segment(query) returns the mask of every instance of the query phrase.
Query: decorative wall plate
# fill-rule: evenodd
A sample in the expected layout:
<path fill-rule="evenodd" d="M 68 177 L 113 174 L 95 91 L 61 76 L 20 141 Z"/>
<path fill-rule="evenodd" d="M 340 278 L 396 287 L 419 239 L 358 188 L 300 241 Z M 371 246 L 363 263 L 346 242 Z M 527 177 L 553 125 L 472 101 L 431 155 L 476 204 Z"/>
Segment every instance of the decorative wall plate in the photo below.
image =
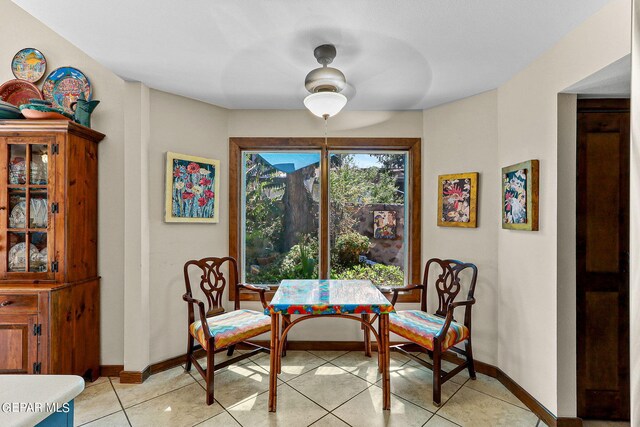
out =
<path fill-rule="evenodd" d="M 12 208 L 9 218 L 9 228 L 25 228 L 26 224 L 26 211 L 25 213 L 26 201 L 21 201 Z"/>
<path fill-rule="evenodd" d="M 26 267 L 26 246 L 25 242 L 20 242 L 10 248 L 8 256 L 9 271 L 23 271 Z M 39 255 L 39 252 L 36 246 L 30 243 L 30 251 L 33 257 L 34 253 Z"/>
<path fill-rule="evenodd" d="M 36 82 L 42 78 L 46 70 L 46 59 L 42 53 L 38 50 L 33 48 L 25 48 L 16 53 L 12 61 L 11 67 L 14 75 L 17 79 L 25 80 L 29 82 Z"/>
<path fill-rule="evenodd" d="M 25 118 L 35 120 L 71 120 L 71 118 L 64 114 L 60 111 L 43 111 L 37 110 L 32 105 L 31 107 L 23 108 L 21 112 Z"/>
<path fill-rule="evenodd" d="M 35 198 L 30 201 L 31 208 L 30 211 L 30 228 L 47 228 L 48 216 L 48 203 L 47 199 Z M 25 209 L 26 205 L 26 201 L 21 201 L 13 207 L 9 216 L 9 228 L 25 228 L 26 224 L 25 222 L 26 216 Z"/>
<path fill-rule="evenodd" d="M 45 99 L 50 100 L 54 106 L 62 109 L 69 114 L 74 115 L 70 105 L 77 100 L 83 91 L 86 100 L 91 100 L 92 89 L 88 79 L 81 71 L 75 68 L 66 66 L 68 67 L 61 67 L 51 72 L 46 79 L 42 89 Z"/>
<path fill-rule="evenodd" d="M 9 163 L 9 184 L 15 185 L 26 184 L 26 165 L 24 157 L 13 157 Z"/>
<path fill-rule="evenodd" d="M 34 84 L 24 80 L 14 79 L 15 80 L 10 80 L 4 83 L 0 86 L 0 98 L 9 103 L 17 107 L 21 105 L 29 103 L 29 99 L 43 99 L 43 95 L 40 91 Z"/>

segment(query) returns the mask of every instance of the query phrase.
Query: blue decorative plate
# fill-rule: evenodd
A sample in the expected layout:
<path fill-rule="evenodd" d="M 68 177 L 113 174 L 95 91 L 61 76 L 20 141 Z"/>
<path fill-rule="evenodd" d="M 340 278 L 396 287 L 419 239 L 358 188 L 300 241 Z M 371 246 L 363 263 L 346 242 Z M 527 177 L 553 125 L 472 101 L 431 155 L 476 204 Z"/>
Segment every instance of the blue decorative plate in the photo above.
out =
<path fill-rule="evenodd" d="M 44 74 L 46 70 L 46 59 L 42 53 L 38 50 L 33 48 L 25 48 L 16 53 L 12 61 L 12 71 L 15 77 L 32 83 L 38 81 Z"/>
<path fill-rule="evenodd" d="M 73 111 L 70 104 L 75 103 L 83 91 L 86 100 L 91 100 L 92 93 L 92 89 L 88 79 L 80 70 L 72 67 L 60 67 L 49 74 L 44 83 L 42 90 L 44 97 L 52 102 L 53 106 L 62 109 L 73 116 Z"/>

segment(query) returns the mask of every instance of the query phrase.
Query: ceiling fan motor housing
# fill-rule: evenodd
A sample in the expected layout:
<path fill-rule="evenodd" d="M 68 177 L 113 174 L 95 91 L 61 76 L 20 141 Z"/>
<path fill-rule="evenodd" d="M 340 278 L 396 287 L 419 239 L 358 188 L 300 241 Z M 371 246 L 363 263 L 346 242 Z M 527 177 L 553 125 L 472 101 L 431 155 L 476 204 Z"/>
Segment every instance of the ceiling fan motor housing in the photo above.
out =
<path fill-rule="evenodd" d="M 346 86 L 346 79 L 343 73 L 337 69 L 330 67 L 320 67 L 322 68 L 317 68 L 308 73 L 305 79 L 305 87 L 310 93 L 314 93 L 324 91 L 341 92 Z"/>
<path fill-rule="evenodd" d="M 317 61 L 323 66 L 315 69 L 308 73 L 305 79 L 305 87 L 310 93 L 325 92 L 341 92 L 346 86 L 346 79 L 343 73 L 339 70 L 328 66 L 328 64 L 332 63 L 337 53 L 335 46 L 328 44 L 317 46 L 314 50 L 314 55 Z"/>

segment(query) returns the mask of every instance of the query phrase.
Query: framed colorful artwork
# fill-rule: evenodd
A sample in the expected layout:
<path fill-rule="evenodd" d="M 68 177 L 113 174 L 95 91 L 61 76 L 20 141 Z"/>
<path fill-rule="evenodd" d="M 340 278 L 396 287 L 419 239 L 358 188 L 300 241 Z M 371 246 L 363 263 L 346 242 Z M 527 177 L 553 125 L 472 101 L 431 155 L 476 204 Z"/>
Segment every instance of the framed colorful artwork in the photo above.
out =
<path fill-rule="evenodd" d="M 216 160 L 167 152 L 166 159 L 166 186 L 165 209 L 165 222 L 217 223 L 219 219 L 219 202 L 218 198 L 220 182 L 220 162 Z"/>
<path fill-rule="evenodd" d="M 456 174 L 440 175 L 438 181 L 438 226 L 473 228 L 477 227 L 477 194 L 478 172 Z"/>
<path fill-rule="evenodd" d="M 539 160 L 530 160 L 525 162 L 502 168 L 502 228 L 532 231 L 538 231 L 538 204 Z"/>
<path fill-rule="evenodd" d="M 373 215 L 374 219 L 373 224 L 373 239 L 395 239 L 397 236 L 396 232 L 397 224 L 397 215 L 396 211 L 373 211 Z"/>

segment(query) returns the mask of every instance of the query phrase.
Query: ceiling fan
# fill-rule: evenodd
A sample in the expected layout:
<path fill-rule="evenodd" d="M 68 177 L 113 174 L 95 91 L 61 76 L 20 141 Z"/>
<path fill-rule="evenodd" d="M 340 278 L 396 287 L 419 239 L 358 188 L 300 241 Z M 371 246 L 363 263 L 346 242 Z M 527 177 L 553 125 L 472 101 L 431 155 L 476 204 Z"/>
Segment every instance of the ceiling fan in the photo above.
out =
<path fill-rule="evenodd" d="M 339 69 L 327 66 L 332 63 L 337 53 L 335 46 L 330 44 L 326 44 L 318 46 L 314 50 L 314 55 L 316 59 L 322 66 L 313 70 L 306 75 L 305 82 L 305 87 L 311 93 L 304 100 L 304 104 L 307 109 L 316 116 L 324 118 L 325 120 L 339 113 L 346 104 L 347 100 L 346 96 L 340 93 L 347 85 L 346 79 L 343 73 Z"/>

